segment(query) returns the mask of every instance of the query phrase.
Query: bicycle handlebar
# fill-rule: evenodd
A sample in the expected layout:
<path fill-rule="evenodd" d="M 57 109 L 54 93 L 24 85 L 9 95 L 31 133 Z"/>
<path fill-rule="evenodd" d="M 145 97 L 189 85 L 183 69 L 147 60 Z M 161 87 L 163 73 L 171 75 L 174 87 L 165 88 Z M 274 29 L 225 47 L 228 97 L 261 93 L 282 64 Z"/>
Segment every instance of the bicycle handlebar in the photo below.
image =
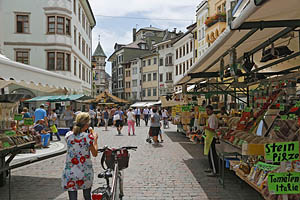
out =
<path fill-rule="evenodd" d="M 123 146 L 125 147 L 121 147 L 117 149 L 112 148 L 111 150 L 114 152 L 115 152 L 119 151 L 123 149 L 131 150 L 135 150 L 138 148 L 135 146 Z M 107 149 L 111 149 L 107 146 L 106 146 L 103 148 L 98 149 L 98 152 L 103 152 Z"/>

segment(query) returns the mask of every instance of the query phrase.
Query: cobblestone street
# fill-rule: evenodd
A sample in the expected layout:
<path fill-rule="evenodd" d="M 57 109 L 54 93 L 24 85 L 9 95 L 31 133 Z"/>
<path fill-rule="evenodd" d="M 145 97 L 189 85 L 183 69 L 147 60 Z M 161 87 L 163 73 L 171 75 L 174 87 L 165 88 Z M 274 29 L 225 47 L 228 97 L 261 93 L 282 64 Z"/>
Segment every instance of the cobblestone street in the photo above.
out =
<path fill-rule="evenodd" d="M 110 127 L 108 131 L 102 131 L 103 128 L 98 129 L 99 135 L 100 146 L 107 145 L 113 147 L 129 145 L 138 147 L 137 151 L 131 153 L 129 168 L 125 170 L 125 195 L 124 199 L 130 200 L 133 199 L 139 200 L 148 199 L 207 199 L 213 200 L 230 199 L 239 200 L 243 199 L 248 200 L 260 199 L 257 193 L 247 186 L 243 187 L 234 176 L 227 178 L 231 180 L 227 182 L 228 188 L 224 189 L 219 185 L 216 178 L 207 178 L 203 172 L 203 169 L 207 168 L 207 160 L 203 155 L 202 150 L 202 146 L 198 144 L 193 144 L 181 134 L 176 132 L 176 127 L 172 126 L 163 135 L 164 143 L 157 147 L 145 142 L 147 135 L 148 127 L 136 127 L 136 136 L 127 136 L 127 126 L 122 130 L 123 136 L 117 136 L 115 128 Z M 33 164 L 12 171 L 11 187 L 12 189 L 12 199 L 40 200 L 51 199 L 67 199 L 67 193 L 62 191 L 60 184 L 60 179 L 64 165 L 65 155 Z M 100 156 L 93 159 L 95 175 L 101 171 Z M 8 184 L 4 187 L 0 188 L 0 199 L 4 200 L 8 199 Z M 95 178 L 93 189 L 102 184 L 102 180 Z M 82 199 L 82 195 L 79 191 L 79 199 Z"/>

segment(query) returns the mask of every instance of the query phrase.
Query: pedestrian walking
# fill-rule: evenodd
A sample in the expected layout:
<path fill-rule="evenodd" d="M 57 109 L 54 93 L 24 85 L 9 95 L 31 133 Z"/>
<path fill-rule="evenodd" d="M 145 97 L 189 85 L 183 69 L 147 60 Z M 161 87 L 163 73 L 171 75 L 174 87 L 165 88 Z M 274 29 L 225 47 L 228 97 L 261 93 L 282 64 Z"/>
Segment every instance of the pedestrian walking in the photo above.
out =
<path fill-rule="evenodd" d="M 65 139 L 67 144 L 67 151 L 66 162 L 62 177 L 62 186 L 65 191 L 68 191 L 69 199 L 72 200 L 77 200 L 78 190 L 83 190 L 83 195 L 85 200 L 91 200 L 91 190 L 93 182 L 94 175 L 91 157 L 90 154 L 92 154 L 95 158 L 98 154 L 97 150 L 98 148 L 98 142 L 97 144 L 98 136 L 91 128 L 89 133 L 86 132 L 88 129 L 90 122 L 90 117 L 89 113 L 83 112 L 77 115 L 74 126 L 73 131 L 68 133 Z"/>
<path fill-rule="evenodd" d="M 214 113 L 213 112 L 213 108 L 211 105 L 207 105 L 206 108 L 207 115 L 209 116 L 206 126 L 204 128 L 205 132 L 204 155 L 208 155 L 209 164 L 210 168 L 204 171 L 210 174 L 206 175 L 210 177 L 214 177 L 217 175 L 218 169 L 218 162 L 217 155 L 215 147 L 216 141 L 215 137 L 216 135 L 216 130 L 218 127 L 218 120 Z"/>
<path fill-rule="evenodd" d="M 114 117 L 113 122 L 114 120 L 114 125 L 116 126 L 118 133 L 118 135 L 121 135 L 121 131 L 123 127 L 123 122 L 124 114 L 120 107 L 118 107 L 118 110 L 114 112 Z"/>
<path fill-rule="evenodd" d="M 140 118 L 141 112 L 140 108 L 136 108 L 134 111 L 136 119 L 136 126 L 140 126 Z"/>
<path fill-rule="evenodd" d="M 100 109 L 98 109 L 96 113 L 97 117 L 97 127 L 100 127 L 102 120 L 102 113 Z"/>
<path fill-rule="evenodd" d="M 103 117 L 104 121 L 105 131 L 109 131 L 108 130 L 107 128 L 110 116 L 109 112 L 110 114 L 110 112 L 106 106 L 105 109 L 103 113 Z"/>
<path fill-rule="evenodd" d="M 165 109 L 163 109 L 162 112 L 163 126 L 164 129 L 169 128 L 168 120 L 169 116 L 168 111 Z"/>
<path fill-rule="evenodd" d="M 151 116 L 151 121 L 150 130 L 152 137 L 153 135 L 154 144 L 158 144 L 158 137 L 160 130 L 160 125 L 161 127 L 160 121 L 160 117 L 158 113 L 157 114 L 157 109 L 155 108 L 152 109 L 153 114 Z"/>
<path fill-rule="evenodd" d="M 32 118 L 31 113 L 29 112 L 27 107 L 24 107 L 22 112 L 23 116 L 23 119 L 30 118 Z"/>
<path fill-rule="evenodd" d="M 133 135 L 135 135 L 135 126 L 134 128 L 135 124 L 135 114 L 132 110 L 132 108 L 129 108 L 129 112 L 128 110 L 127 115 L 128 130 L 128 134 L 130 137 L 130 131 L 132 128 Z"/>
<path fill-rule="evenodd" d="M 89 110 L 90 121 L 90 125 L 94 130 L 95 124 L 95 122 L 97 113 L 91 108 Z"/>
<path fill-rule="evenodd" d="M 71 129 L 73 127 L 74 115 L 73 111 L 71 110 L 71 106 L 67 106 L 65 111 L 63 112 L 62 117 L 62 118 L 65 122 L 66 127 Z"/>
<path fill-rule="evenodd" d="M 40 120 L 44 120 L 46 125 L 47 126 L 48 126 L 47 113 L 45 109 L 45 105 L 43 104 L 42 104 L 41 103 L 40 108 L 36 109 L 34 113 L 34 123 L 36 123 Z"/>
<path fill-rule="evenodd" d="M 144 118 L 145 124 L 147 127 L 148 125 L 150 111 L 148 108 L 149 107 L 145 107 L 143 111 Z"/>
<path fill-rule="evenodd" d="M 49 116 L 49 125 L 51 130 L 50 135 L 50 141 L 53 141 L 53 134 L 55 134 L 57 138 L 58 141 L 62 140 L 61 139 L 58 132 L 58 120 L 56 112 L 55 114 L 55 109 L 51 110 L 51 112 Z"/>

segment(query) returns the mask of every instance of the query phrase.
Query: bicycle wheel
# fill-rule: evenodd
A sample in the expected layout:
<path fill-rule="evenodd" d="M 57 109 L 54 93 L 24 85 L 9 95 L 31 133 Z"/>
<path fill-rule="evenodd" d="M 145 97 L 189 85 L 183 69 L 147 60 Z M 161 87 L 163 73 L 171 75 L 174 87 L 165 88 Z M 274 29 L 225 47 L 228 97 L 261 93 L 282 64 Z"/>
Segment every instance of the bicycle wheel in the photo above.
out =
<path fill-rule="evenodd" d="M 124 196 L 123 185 L 123 171 L 119 171 L 119 188 L 120 192 L 119 195 L 119 199 L 122 200 L 123 196 Z"/>

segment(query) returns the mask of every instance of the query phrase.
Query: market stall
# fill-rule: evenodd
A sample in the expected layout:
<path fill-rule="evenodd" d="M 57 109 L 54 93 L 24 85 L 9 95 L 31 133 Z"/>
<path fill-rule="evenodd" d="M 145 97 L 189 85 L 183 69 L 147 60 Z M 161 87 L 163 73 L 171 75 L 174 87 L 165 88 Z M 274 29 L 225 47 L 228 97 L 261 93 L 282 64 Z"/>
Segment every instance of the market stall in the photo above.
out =
<path fill-rule="evenodd" d="M 19 126 L 19 121 L 23 120 L 22 115 L 18 115 L 18 109 L 19 99 L 23 97 L 23 95 L 16 95 L 10 94 L 12 95 L 0 95 L 0 186 L 4 185 L 6 181 L 6 177 L 8 174 L 7 168 L 9 167 L 10 163 L 14 158 L 21 150 L 30 148 L 34 148 L 35 143 L 34 138 L 30 133 L 29 130 L 22 130 Z M 26 123 L 30 124 L 30 120 L 27 122 L 23 122 Z M 16 125 L 12 124 L 17 121 Z"/>

